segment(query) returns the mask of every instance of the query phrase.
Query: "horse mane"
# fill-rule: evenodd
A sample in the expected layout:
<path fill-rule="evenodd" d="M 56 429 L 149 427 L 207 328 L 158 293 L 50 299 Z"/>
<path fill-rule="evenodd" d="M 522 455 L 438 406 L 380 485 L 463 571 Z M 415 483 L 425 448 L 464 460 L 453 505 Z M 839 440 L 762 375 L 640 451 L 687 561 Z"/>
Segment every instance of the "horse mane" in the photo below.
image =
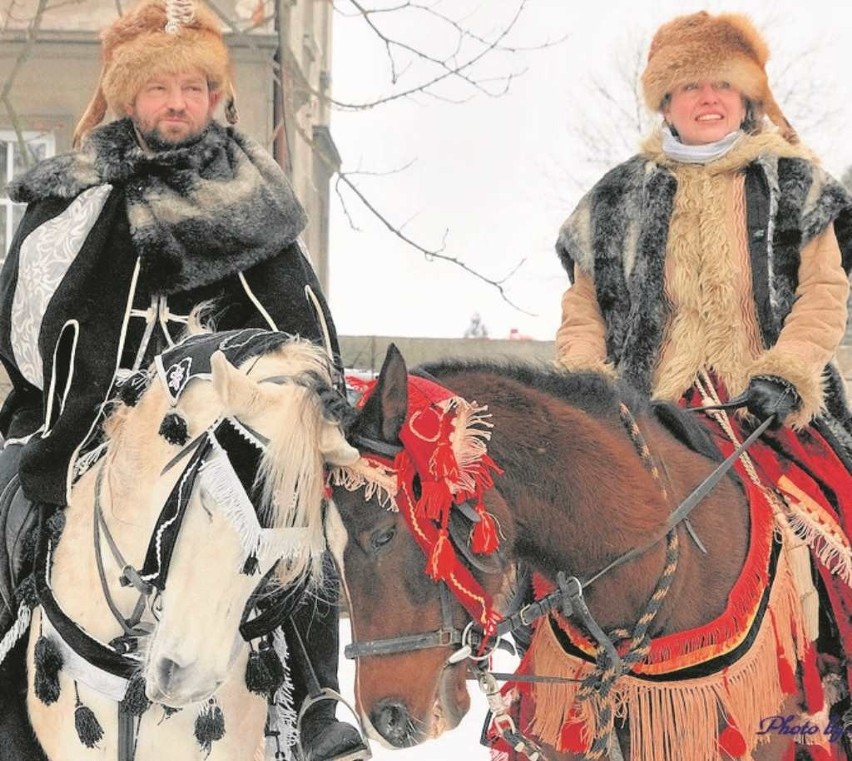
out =
<path fill-rule="evenodd" d="M 479 373 L 500 375 L 564 401 L 597 418 L 618 414 L 620 403 L 626 404 L 634 415 L 646 414 L 650 403 L 630 386 L 619 380 L 614 380 L 603 374 L 591 371 L 567 371 L 542 362 L 524 363 L 506 360 L 448 359 L 435 362 L 426 363 L 412 370 L 413 373 L 426 373 L 440 380 L 445 376 L 461 373 Z"/>
<path fill-rule="evenodd" d="M 567 371 L 548 364 L 492 360 L 449 359 L 424 364 L 412 370 L 413 373 L 424 373 L 438 378 L 463 372 L 491 373 L 503 376 L 557 398 L 597 418 L 603 418 L 619 414 L 620 405 L 625 404 L 636 419 L 648 415 L 662 425 L 672 436 L 689 449 L 716 462 L 724 458 L 706 430 L 691 413 L 669 402 L 649 399 L 621 379 L 613 379 L 596 371 Z"/>

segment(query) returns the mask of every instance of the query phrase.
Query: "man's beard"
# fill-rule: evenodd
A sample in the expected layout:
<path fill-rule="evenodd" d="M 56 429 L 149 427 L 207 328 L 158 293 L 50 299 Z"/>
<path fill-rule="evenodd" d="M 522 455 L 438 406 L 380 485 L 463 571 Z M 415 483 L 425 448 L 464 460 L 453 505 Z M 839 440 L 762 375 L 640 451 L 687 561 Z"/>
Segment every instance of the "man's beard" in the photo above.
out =
<path fill-rule="evenodd" d="M 197 132 L 189 134 L 182 138 L 177 140 L 168 138 L 155 126 L 147 130 L 144 126 L 134 119 L 133 123 L 139 135 L 150 149 L 159 152 L 178 149 L 188 147 L 198 142 L 204 135 L 207 131 L 210 125 L 210 121 L 204 125 L 202 129 Z"/>

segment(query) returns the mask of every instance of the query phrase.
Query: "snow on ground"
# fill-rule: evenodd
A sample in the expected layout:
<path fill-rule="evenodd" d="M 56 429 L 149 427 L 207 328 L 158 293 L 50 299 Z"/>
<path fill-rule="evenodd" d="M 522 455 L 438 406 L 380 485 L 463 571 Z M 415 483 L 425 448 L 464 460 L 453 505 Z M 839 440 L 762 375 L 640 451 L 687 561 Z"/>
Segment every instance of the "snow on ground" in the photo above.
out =
<path fill-rule="evenodd" d="M 487 709 L 487 703 L 476 682 L 468 682 L 471 700 L 471 709 L 457 728 L 439 737 L 412 748 L 399 750 L 382 747 L 377 741 L 370 741 L 374 761 L 437 761 L 463 759 L 467 761 L 490 761 L 489 751 L 478 743 Z M 343 657 L 343 648 L 351 641 L 348 618 L 342 617 L 341 622 L 339 679 L 342 694 L 350 703 L 354 704 L 353 689 L 355 668 L 354 662 Z M 518 660 L 500 651 L 494 658 L 494 671 L 513 671 Z M 347 709 L 340 707 L 337 718 L 344 719 Z"/>

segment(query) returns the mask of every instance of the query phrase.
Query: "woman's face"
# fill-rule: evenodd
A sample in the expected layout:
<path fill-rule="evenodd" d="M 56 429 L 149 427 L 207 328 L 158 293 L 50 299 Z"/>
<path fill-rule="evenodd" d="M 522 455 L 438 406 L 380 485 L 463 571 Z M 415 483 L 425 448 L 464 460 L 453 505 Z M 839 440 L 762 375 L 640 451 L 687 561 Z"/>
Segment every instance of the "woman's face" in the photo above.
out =
<path fill-rule="evenodd" d="M 741 127 L 746 111 L 743 97 L 739 91 L 727 82 L 702 80 L 698 82 L 690 82 L 677 86 L 672 93 L 668 105 L 662 110 L 666 121 L 675 128 L 682 143 L 690 145 L 697 145 L 711 143 L 719 140 Z"/>

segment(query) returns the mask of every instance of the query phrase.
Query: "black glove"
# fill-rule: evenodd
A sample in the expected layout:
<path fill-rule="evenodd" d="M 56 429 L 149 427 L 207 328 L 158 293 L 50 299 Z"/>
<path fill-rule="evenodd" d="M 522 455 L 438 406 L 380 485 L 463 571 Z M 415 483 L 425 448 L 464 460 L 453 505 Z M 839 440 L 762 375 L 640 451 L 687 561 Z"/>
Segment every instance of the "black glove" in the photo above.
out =
<path fill-rule="evenodd" d="M 773 422 L 770 427 L 774 430 L 779 428 L 787 417 L 801 405 L 801 399 L 794 385 L 779 376 L 755 376 L 750 382 L 747 392 L 746 406 L 749 412 L 761 422 L 768 418 L 773 417 Z"/>

